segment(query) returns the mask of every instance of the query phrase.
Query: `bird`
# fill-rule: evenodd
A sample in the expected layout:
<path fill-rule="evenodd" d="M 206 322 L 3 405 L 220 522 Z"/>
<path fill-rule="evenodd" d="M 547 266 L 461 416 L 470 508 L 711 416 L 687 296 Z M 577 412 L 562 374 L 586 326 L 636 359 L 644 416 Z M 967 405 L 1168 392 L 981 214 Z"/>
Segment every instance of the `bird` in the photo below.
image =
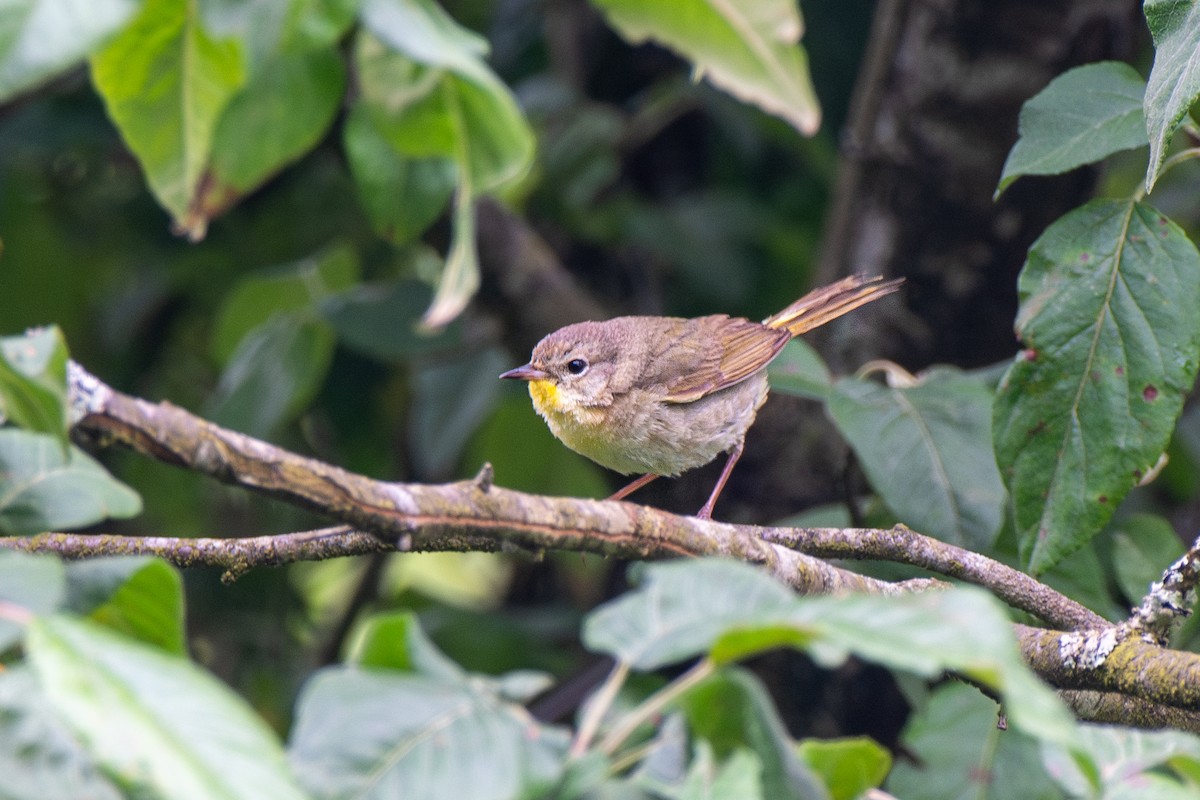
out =
<path fill-rule="evenodd" d="M 560 442 L 597 463 L 624 475 L 643 474 L 607 499 L 621 500 L 660 476 L 673 477 L 728 453 L 721 475 L 697 517 L 711 520 L 713 509 L 744 448 L 745 437 L 769 391 L 766 368 L 791 339 L 898 290 L 903 280 L 855 275 L 814 290 L 761 322 L 720 314 L 691 318 L 656 316 L 627 316 L 570 324 L 545 336 L 534 348 L 529 362 L 499 375 L 501 379 L 526 380 L 534 408 Z"/>

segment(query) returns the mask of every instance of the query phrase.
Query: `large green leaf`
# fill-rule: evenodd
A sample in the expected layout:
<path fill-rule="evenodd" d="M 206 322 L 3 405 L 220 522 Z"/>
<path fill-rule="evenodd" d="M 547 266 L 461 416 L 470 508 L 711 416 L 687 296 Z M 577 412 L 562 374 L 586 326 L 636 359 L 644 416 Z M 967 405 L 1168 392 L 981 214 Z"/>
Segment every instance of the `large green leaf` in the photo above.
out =
<path fill-rule="evenodd" d="M 381 283 L 361 283 L 345 291 L 325 298 L 319 305 L 321 314 L 336 330 L 340 344 L 380 361 L 407 360 L 423 354 L 454 349 L 461 343 L 462 333 L 460 326 L 450 326 L 434 335 L 418 329 L 420 314 L 430 303 L 431 293 L 428 285 L 411 279 Z"/>
<path fill-rule="evenodd" d="M 139 7 L 139 0 L 92 0 L 83 4 L 69 0 L 8 0 L 0 5 L 0 103 L 74 65 L 122 27 Z"/>
<path fill-rule="evenodd" d="M 451 478 L 467 442 L 495 407 L 497 398 L 504 386 L 495 376 L 507 368 L 510 358 L 502 348 L 492 347 L 471 352 L 461 357 L 447 357 L 434 360 L 415 367 L 408 435 L 414 464 L 424 479 Z"/>
<path fill-rule="evenodd" d="M 213 139 L 222 111 L 246 79 L 242 49 L 237 40 L 215 40 L 205 28 L 195 2 L 187 0 L 148 0 L 142 12 L 116 39 L 92 56 L 93 80 L 124 140 L 141 165 L 153 194 L 171 215 L 177 227 L 194 239 L 203 238 L 207 219 L 195 212 L 201 181 L 212 152 Z"/>
<path fill-rule="evenodd" d="M 342 101 L 346 79 L 344 61 L 336 50 L 314 50 L 305 52 L 280 54 L 255 71 L 248 83 L 229 103 L 221 116 L 213 138 L 211 163 L 193 213 L 206 220 L 228 207 L 316 145 L 333 121 Z"/>
<path fill-rule="evenodd" d="M 333 668 L 317 673 L 302 690 L 289 749 L 292 764 L 304 787 L 317 798 L 467 797 L 480 800 L 540 797 L 560 778 L 569 738 L 564 730 L 538 724 L 519 707 L 504 701 L 485 682 L 356 668 Z"/>
<path fill-rule="evenodd" d="M 1185 546 L 1169 521 L 1157 515 L 1146 513 L 1138 513 L 1114 522 L 1111 526 L 1113 538 L 1112 565 L 1119 586 L 1128 602 L 1135 604 L 1149 592 L 1152 583 L 1161 580 L 1164 569 L 1185 553 Z"/>
<path fill-rule="evenodd" d="M 650 669 L 707 653 L 717 664 L 742 659 L 772 648 L 793 647 L 807 651 L 822 664 L 835 665 L 851 655 L 892 668 L 932 678 L 949 669 L 960 672 L 1002 693 L 1010 718 L 1017 727 L 1040 738 L 1067 743 L 1073 742 L 1074 720 L 1049 689 L 1036 679 L 1021 659 L 1005 610 L 985 592 L 968 588 L 893 597 L 865 596 L 799 598 L 761 571 L 743 563 L 710 559 L 648 566 L 639 589 L 598 608 L 585 622 L 584 641 L 589 648 L 606 652 L 639 669 Z"/>
<path fill-rule="evenodd" d="M 420 626 L 415 614 L 411 612 L 390 612 L 376 615 L 366 621 L 351 660 L 362 667 L 384 669 L 414 673 L 451 682 L 464 679 L 466 675 L 462 668 L 448 658 L 433 644 Z"/>
<path fill-rule="evenodd" d="M 768 368 L 771 389 L 813 400 L 825 400 L 831 392 L 833 381 L 829 368 L 813 347 L 801 339 L 797 338 L 788 343 L 780 354 L 773 360 Z"/>
<path fill-rule="evenodd" d="M 90 800 L 118 800 L 125 797 L 97 768 L 90 756 L 72 734 L 55 716 L 40 688 L 23 664 L 0 670 L 0 774 L 4 775 L 0 795 L 5 800 L 41 800 L 79 798 Z"/>
<path fill-rule="evenodd" d="M 714 84 L 774 115 L 781 117 L 806 135 L 812 135 L 820 125 L 820 108 L 810 80 L 806 54 L 799 44 L 803 28 L 797 4 L 789 0 L 755 0 L 751 2 L 725 2 L 721 0 L 591 0 L 621 34 L 636 44 L 653 38 L 693 61 L 695 73 L 709 78 Z"/>
<path fill-rule="evenodd" d="M 1020 176 L 1058 174 L 1101 159 L 1120 151 L 1146 145 L 1147 141 L 1145 118 L 1142 105 L 1147 84 L 1130 65 L 1119 62 L 1102 62 L 1074 68 L 1057 77 L 1022 107 L 1019 123 L 1020 136 L 1006 160 L 997 190 L 998 195 Z"/>
<path fill-rule="evenodd" d="M 95 624 L 64 616 L 39 617 L 30 627 L 26 645 L 29 660 L 39 684 L 57 712 L 104 771 L 139 796 L 171 797 L 175 800 L 233 798 L 286 800 L 303 796 L 294 783 L 276 737 L 243 700 L 215 678 L 188 661 L 142 643 L 129 640 Z"/>
<path fill-rule="evenodd" d="M 867 477 L 890 509 L 907 525 L 948 542 L 979 550 L 990 544 L 1003 519 L 1005 490 L 991 451 L 992 392 L 982 381 L 953 369 L 938 369 L 924 375 L 915 386 L 894 388 L 858 378 L 838 381 L 826 404 L 838 428 L 852 446 Z"/>
<path fill-rule="evenodd" d="M 898 758 L 884 788 L 896 797 L 919 797 L 925 800 L 958 800 L 969 797 L 986 798 L 990 800 L 1057 800 L 1063 796 L 1039 764 L 1037 742 L 1019 731 L 998 729 L 996 704 L 969 686 L 950 682 L 936 690 L 925 706 L 916 710 L 906 725 L 902 740 L 906 752 L 914 754 L 916 758 Z"/>
<path fill-rule="evenodd" d="M 1054 223 L 1033 245 L 1019 281 L 1021 307 L 1015 327 L 1024 347 L 1005 375 L 996 398 L 993 429 L 997 461 L 1011 493 L 1023 560 L 1039 573 L 1087 542 L 1109 521 L 1115 507 L 1163 453 L 1200 361 L 1200 255 L 1183 231 L 1150 206 L 1122 201 L 1097 200 L 1073 211 Z"/>
<path fill-rule="evenodd" d="M 46 614 L 60 607 L 66 596 L 65 570 L 61 561 L 56 556 L 6 551 L 0 551 L 0 602 L 19 607 L 32 614 Z M 17 621 L 7 616 L 0 616 L 0 654 L 24 637 L 25 627 Z"/>
<path fill-rule="evenodd" d="M 69 608 L 111 629 L 176 654 L 185 654 L 184 611 L 182 581 L 177 570 L 165 562 L 152 557 L 104 557 L 73 563 L 68 566 L 69 590 Z"/>
<path fill-rule="evenodd" d="M 1192 0 L 1144 0 L 1144 11 L 1155 45 L 1155 57 L 1146 88 L 1144 106 L 1150 145 L 1150 157 L 1146 180 L 1147 191 L 1152 189 L 1161 169 L 1171 136 L 1200 94 L 1200 5 Z"/>
<path fill-rule="evenodd" d="M 58 437 L 63 446 L 67 445 L 68 416 L 67 391 L 67 372 L 68 352 L 60 330 L 56 326 L 33 330 L 22 336 L 0 337 L 0 423 L 6 418 L 19 426 Z"/>
<path fill-rule="evenodd" d="M 12 429 L 0 429 L 0 534 L 29 534 L 43 531 L 85 527 L 110 517 L 127 519 L 141 512 L 141 501 L 138 493 L 114 479 L 97 461 L 73 445 L 66 453 L 55 437 Z"/>

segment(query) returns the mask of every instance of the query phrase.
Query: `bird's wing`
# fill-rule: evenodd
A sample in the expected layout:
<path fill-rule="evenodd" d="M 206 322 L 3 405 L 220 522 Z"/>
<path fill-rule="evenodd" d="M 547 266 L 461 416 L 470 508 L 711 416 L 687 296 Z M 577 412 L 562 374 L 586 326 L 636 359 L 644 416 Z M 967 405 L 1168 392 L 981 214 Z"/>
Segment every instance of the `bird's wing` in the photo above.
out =
<path fill-rule="evenodd" d="M 662 401 L 676 403 L 691 402 L 740 382 L 764 368 L 781 350 L 792 337 L 789 331 L 771 328 L 748 320 L 716 315 L 688 320 L 683 334 L 668 339 L 663 349 L 652 360 L 661 373 L 655 377 L 665 391 Z"/>

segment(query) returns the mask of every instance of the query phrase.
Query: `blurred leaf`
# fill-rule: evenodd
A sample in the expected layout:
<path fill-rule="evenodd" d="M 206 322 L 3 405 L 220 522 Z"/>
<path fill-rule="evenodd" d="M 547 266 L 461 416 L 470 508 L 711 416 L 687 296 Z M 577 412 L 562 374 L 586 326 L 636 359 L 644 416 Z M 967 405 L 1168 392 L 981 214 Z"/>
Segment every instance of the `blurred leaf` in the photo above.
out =
<path fill-rule="evenodd" d="M 414 280 L 399 280 L 394 282 L 362 284 L 321 300 L 320 313 L 335 328 L 340 344 L 380 361 L 409 360 L 420 355 L 449 349 L 460 343 L 461 331 L 454 325 L 435 334 L 418 329 L 417 325 L 422 311 L 428 306 L 431 295 L 429 286 Z"/>
<path fill-rule="evenodd" d="M 1038 574 L 1090 540 L 1108 522 L 1116 506 L 1166 448 L 1185 393 L 1193 386 L 1200 357 L 1200 256 L 1183 231 L 1148 205 L 1099 199 L 1073 211 L 1054 223 L 1033 245 L 1019 281 L 1021 305 L 1015 328 L 1025 347 L 1007 372 L 996 397 L 993 425 L 997 461 L 1011 493 L 1023 561 Z"/>
<path fill-rule="evenodd" d="M 569 450 L 553 436 L 532 409 L 528 396 L 512 392 L 505 395 L 490 418 L 482 426 L 467 449 L 463 462 L 470 468 L 486 462 L 492 463 L 499 484 L 516 490 L 559 496 L 584 497 L 600 497 L 611 492 L 603 477 L 601 469 L 585 458 Z"/>
<path fill-rule="evenodd" d="M 1082 747 L 1102 769 L 1097 773 L 1101 783 L 1097 785 L 1080 770 L 1075 754 L 1053 745 L 1043 745 L 1043 766 L 1062 788 L 1074 796 L 1091 796 L 1109 798 L 1144 798 L 1158 800 L 1195 797 L 1200 787 L 1194 781 L 1200 769 L 1200 737 L 1177 731 L 1145 731 L 1114 726 L 1082 725 L 1081 730 Z"/>
<path fill-rule="evenodd" d="M 759 680 L 749 672 L 735 667 L 722 670 L 684 695 L 679 704 L 687 719 L 691 737 L 711 744 L 718 757 L 727 759 L 747 750 L 755 755 L 756 773 L 761 772 L 761 797 L 775 799 L 829 797 L 828 793 L 798 756 L 774 702 Z"/>
<path fill-rule="evenodd" d="M 443 213 L 457 183 L 457 169 L 453 158 L 439 156 L 423 158 L 407 156 L 399 152 L 377 128 L 369 109 L 359 102 L 351 111 L 344 129 L 344 144 L 349 165 L 357 186 L 359 196 L 376 232 L 384 238 L 396 244 L 403 244 L 416 238 Z"/>
<path fill-rule="evenodd" d="M 302 690 L 289 749 L 294 770 L 307 790 L 317 798 L 461 797 L 482 800 L 543 796 L 560 777 L 569 739 L 564 730 L 536 723 L 521 707 L 502 701 L 484 682 L 430 677 L 357 668 L 330 668 L 317 673 Z"/>
<path fill-rule="evenodd" d="M 68 564 L 67 569 L 69 584 L 69 608 L 93 621 L 127 636 L 161 648 L 169 653 L 185 655 L 184 610 L 182 581 L 177 570 L 165 562 L 152 557 L 103 557 Z"/>
<path fill-rule="evenodd" d="M 375 615 L 368 619 L 350 661 L 362 667 L 395 670 L 453 682 L 464 679 L 466 674 L 460 667 L 441 653 L 423 631 L 414 612 L 388 612 Z"/>
<path fill-rule="evenodd" d="M 61 561 L 56 556 L 7 551 L 0 551 L 0 602 L 17 606 L 34 615 L 48 614 L 61 606 L 66 594 L 65 570 Z M 4 652 L 24 637 L 26 627 L 5 616 L 0 616 L 0 653 Z"/>
<path fill-rule="evenodd" d="M 1167 567 L 1183 555 L 1186 549 L 1175 530 L 1168 521 L 1154 514 L 1138 513 L 1113 523 L 1113 566 L 1118 583 L 1129 603 L 1138 603 L 1149 591 L 1151 584 L 1161 580 Z"/>
<path fill-rule="evenodd" d="M 6 800 L 49 800 L 55 798 L 85 798 L 89 800 L 118 800 L 126 796 L 109 782 L 79 743 L 54 715 L 43 694 L 24 665 L 14 665 L 0 672 L 0 773 L 5 777 L 0 794 Z"/>
<path fill-rule="evenodd" d="M 997 727 L 998 705 L 972 688 L 955 682 L 948 682 L 936 690 L 925 707 L 917 710 L 907 722 L 902 738 L 904 749 L 917 757 L 897 759 L 884 788 L 896 797 L 919 797 L 925 800 L 958 800 L 969 797 L 985 797 L 991 800 L 1059 800 L 1063 796 L 1038 763 L 1037 742 L 1015 730 L 1000 731 Z"/>
<path fill-rule="evenodd" d="M 827 407 L 840 432 L 852 446 L 871 485 L 895 514 L 912 528 L 954 544 L 981 551 L 991 543 L 1003 519 L 1005 489 L 991 453 L 992 392 L 980 381 L 951 368 L 940 368 L 923 375 L 918 385 L 895 389 L 862 379 L 839 380 L 828 399 Z"/>
<path fill-rule="evenodd" d="M 833 385 L 832 376 L 827 365 L 813 347 L 797 337 L 787 344 L 782 351 L 768 367 L 769 378 L 772 391 L 777 391 L 809 399 L 823 401 L 829 396 Z"/>
<path fill-rule="evenodd" d="M 696 745 L 696 752 L 683 785 L 678 790 L 665 793 L 667 797 L 683 800 L 723 800 L 727 798 L 740 798 L 747 800 L 769 797 L 785 797 L 788 795 L 777 795 L 765 794 L 759 774 L 762 766 L 755 754 L 748 750 L 740 749 L 734 752 L 720 764 L 716 763 L 711 750 L 703 740 Z"/>
<path fill-rule="evenodd" d="M 274 57 L 334 48 L 353 22 L 359 5 L 358 0 L 200 0 L 199 6 L 204 25 L 217 38 L 237 37 L 246 49 L 248 65 L 252 75 Z"/>
<path fill-rule="evenodd" d="M 678 565 L 647 565 L 641 573 L 638 588 L 601 606 L 588 616 L 583 627 L 583 640 L 587 649 L 610 654 L 640 671 L 648 671 L 703 654 L 729 628 L 786 619 L 795 607 L 795 597 L 789 589 L 748 564 L 716 559 L 701 559 L 687 562 L 687 569 L 680 569 Z"/>
<path fill-rule="evenodd" d="M 803 649 L 822 665 L 837 665 L 850 655 L 894 669 L 932 678 L 947 670 L 958 671 L 1002 693 L 1010 719 L 1020 729 L 1041 738 L 1070 743 L 1074 735 L 1074 720 L 1055 695 L 1030 672 L 1020 655 L 1005 611 L 993 597 L 976 589 L 958 588 L 940 592 L 888 597 L 863 595 L 799 598 L 762 571 L 740 562 L 705 559 L 680 563 L 647 565 L 638 589 L 597 608 L 585 622 L 583 637 L 586 647 L 614 656 L 642 671 L 705 654 L 719 665 L 780 647 Z"/>
<path fill-rule="evenodd" d="M 1080 549 L 1067 556 L 1041 575 L 1040 580 L 1047 585 L 1110 620 L 1118 621 L 1128 614 L 1128 607 L 1116 602 L 1111 591 L 1114 576 L 1104 567 L 1097 552 L 1097 546 Z"/>
<path fill-rule="evenodd" d="M 67 360 L 68 352 L 61 332 L 56 326 L 30 330 L 23 336 L 0 337 L 0 424 L 6 416 L 10 421 L 26 429 L 56 436 L 64 448 L 68 442 Z"/>
<path fill-rule="evenodd" d="M 390 557 L 381 584 L 384 595 L 397 598 L 409 591 L 459 608 L 495 608 L 501 604 L 513 572 L 511 564 L 488 553 L 470 552 L 446 552 L 442 553 L 398 553 Z"/>
<path fill-rule="evenodd" d="M 334 335 L 330 326 L 306 313 L 298 311 L 278 313 L 252 331 L 241 340 L 219 382 L 209 406 L 208 416 L 216 423 L 255 436 L 265 436 L 308 407 L 324 380 L 333 356 Z"/>
<path fill-rule="evenodd" d="M 303 155 L 318 143 L 334 119 L 343 97 L 346 77 L 342 56 L 335 50 L 315 50 L 282 55 L 270 60 L 254 73 L 247 85 L 231 99 L 220 118 L 213 138 L 211 166 L 196 203 L 198 214 L 211 218 L 263 183 L 282 168 Z"/>
<path fill-rule="evenodd" d="M 1147 129 L 1150 143 L 1150 156 L 1146 179 L 1147 192 L 1152 189 L 1160 172 L 1171 136 L 1200 94 L 1200 70 L 1196 66 L 1200 56 L 1200 5 L 1190 0 L 1145 0 L 1143 8 L 1155 45 L 1155 57 L 1146 88 L 1144 104 Z"/>
<path fill-rule="evenodd" d="M 205 30 L 196 3 L 179 0 L 147 0 L 142 12 L 119 36 L 91 57 L 93 82 L 128 147 L 140 163 L 153 194 L 172 217 L 176 226 L 194 240 L 202 238 L 208 221 L 195 210 L 203 174 L 210 157 L 217 124 L 226 105 L 245 81 L 242 47 L 236 40 L 217 41 Z"/>
<path fill-rule="evenodd" d="M 8 0 L 0 12 L 0 102 L 4 102 L 20 92 L 50 78 L 74 65 L 121 28 L 139 7 L 139 0 L 91 0 L 83 4 L 70 0 Z"/>
<path fill-rule="evenodd" d="M 485 64 L 486 41 L 456 23 L 432 0 L 364 0 L 361 17 L 366 28 L 375 37 L 360 35 L 357 54 L 363 100 L 372 111 L 379 129 L 399 153 L 415 157 L 447 156 L 456 160 L 463 186 L 469 187 L 467 194 L 487 193 L 523 176 L 533 162 L 534 136 L 507 86 Z"/>
<path fill-rule="evenodd" d="M 1077 67 L 1058 76 L 1023 106 L 1020 115 L 1020 136 L 1006 160 L 996 194 L 1000 194 L 1016 179 L 1024 175 L 1044 175 L 1059 174 L 1102 159 L 1116 152 L 1147 145 L 1145 117 L 1141 106 L 1147 85 L 1135 69 L 1123 62 L 1100 62 Z"/>
<path fill-rule="evenodd" d="M 242 279 L 225 296 L 217 313 L 212 338 L 212 353 L 221 364 L 227 364 L 238 346 L 247 334 L 270 319 L 276 312 L 316 307 L 330 295 L 356 286 L 359 275 L 359 264 L 355 252 L 347 247 L 335 246 L 294 263 L 253 273 Z"/>
<path fill-rule="evenodd" d="M 261 719 L 225 685 L 190 662 L 153 647 L 126 639 L 96 624 L 61 616 L 41 617 L 30 626 L 26 647 L 32 669 L 51 704 L 103 770 L 134 795 L 170 797 L 174 800 L 228 798 L 300 798 L 276 738 Z"/>
<path fill-rule="evenodd" d="M 73 445 L 65 454 L 59 442 L 50 436 L 12 429 L 0 429 L 0 533 L 23 535 L 45 531 L 81 528 L 109 518 L 129 518 L 141 513 L 141 501 L 136 492 L 116 480 L 93 458 Z"/>
<path fill-rule="evenodd" d="M 432 359 L 416 368 L 409 419 L 409 436 L 412 459 L 422 480 L 448 479 L 460 460 L 464 446 L 495 405 L 502 386 L 496 376 L 507 368 L 507 357 L 501 348 L 492 347 L 470 352 L 463 357 Z"/>
<path fill-rule="evenodd" d="M 377 130 L 401 156 L 423 159 L 446 157 L 454 159 L 458 178 L 451 245 L 439 285 L 422 323 L 435 330 L 449 323 L 462 311 L 479 286 L 475 231 L 474 197 L 497 189 L 523 176 L 532 164 L 534 137 L 507 86 L 494 75 L 481 58 L 487 44 L 474 33 L 460 26 L 431 0 L 365 0 L 361 15 L 365 28 L 375 36 L 360 35 L 356 54 L 363 101 Z M 439 211 L 445 203 L 434 186 L 422 185 L 414 201 L 435 204 Z M 368 207 L 380 204 L 367 198 Z"/>
<path fill-rule="evenodd" d="M 453 321 L 466 307 L 480 285 L 480 276 L 475 232 L 476 222 L 474 202 L 468 187 L 461 187 L 455 199 L 451 245 L 442 275 L 432 301 L 422 318 L 422 324 L 433 330 L 438 330 Z"/>
<path fill-rule="evenodd" d="M 803 29 L 798 7 L 789 0 L 751 0 L 740 3 L 725 3 L 714 0 L 591 0 L 625 38 L 636 44 L 654 38 L 692 61 L 696 76 L 707 76 L 716 86 L 781 118 L 806 135 L 814 135 L 820 124 L 820 107 L 811 83 L 806 54 L 799 44 Z"/>
<path fill-rule="evenodd" d="M 854 800 L 865 795 L 869 790 L 879 787 L 891 769 L 893 762 L 890 752 L 870 738 L 863 737 L 827 740 L 805 739 L 796 745 L 798 755 L 821 780 L 830 792 L 832 800 Z"/>

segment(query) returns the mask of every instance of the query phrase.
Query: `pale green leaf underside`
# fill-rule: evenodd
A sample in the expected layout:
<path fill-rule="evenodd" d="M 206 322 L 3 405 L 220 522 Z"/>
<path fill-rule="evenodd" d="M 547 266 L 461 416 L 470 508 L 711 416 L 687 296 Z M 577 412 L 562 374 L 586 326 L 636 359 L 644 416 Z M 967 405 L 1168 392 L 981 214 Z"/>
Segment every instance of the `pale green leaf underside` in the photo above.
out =
<path fill-rule="evenodd" d="M 1144 107 L 1150 144 L 1150 157 L 1146 180 L 1147 190 L 1152 189 L 1161 169 L 1171 137 L 1191 106 L 1200 96 L 1200 4 L 1192 0 L 1145 0 L 1144 10 L 1155 45 L 1155 57 L 1146 88 Z"/>

